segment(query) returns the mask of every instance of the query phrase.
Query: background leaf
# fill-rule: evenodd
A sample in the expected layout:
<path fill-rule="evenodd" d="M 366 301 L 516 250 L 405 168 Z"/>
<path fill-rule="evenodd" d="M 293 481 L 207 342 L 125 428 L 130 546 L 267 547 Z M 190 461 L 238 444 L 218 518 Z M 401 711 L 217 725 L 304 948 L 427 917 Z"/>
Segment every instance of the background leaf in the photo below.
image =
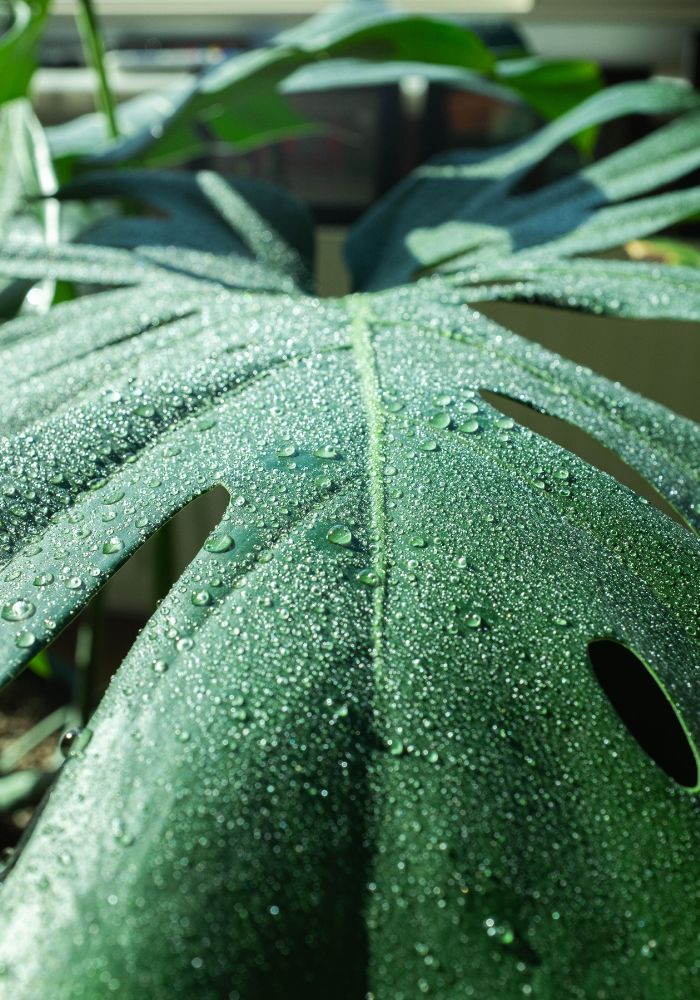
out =
<path fill-rule="evenodd" d="M 359 289 L 385 288 L 429 271 L 461 270 L 473 262 L 525 252 L 554 257 L 612 248 L 636 235 L 646 235 L 696 212 L 697 190 L 637 198 L 690 172 L 700 163 L 700 116 L 697 93 L 680 84 L 643 81 L 607 89 L 522 142 L 496 152 L 448 153 L 416 171 L 366 214 L 351 234 L 346 256 Z M 633 144 L 566 177 L 530 192 L 521 188 L 531 170 L 562 143 L 584 129 L 630 113 L 653 115 L 677 115 L 676 119 Z"/>
<path fill-rule="evenodd" d="M 0 64 L 3 70 L 0 80 L 0 103 L 20 98 L 26 95 L 31 78 L 36 67 L 36 50 L 50 8 L 50 0 L 33 0 L 29 3 L 22 0 L 12 0 L 0 10 L 4 20 L 5 14 L 9 13 L 9 25 L 3 24 L 4 30 L 0 38 Z"/>

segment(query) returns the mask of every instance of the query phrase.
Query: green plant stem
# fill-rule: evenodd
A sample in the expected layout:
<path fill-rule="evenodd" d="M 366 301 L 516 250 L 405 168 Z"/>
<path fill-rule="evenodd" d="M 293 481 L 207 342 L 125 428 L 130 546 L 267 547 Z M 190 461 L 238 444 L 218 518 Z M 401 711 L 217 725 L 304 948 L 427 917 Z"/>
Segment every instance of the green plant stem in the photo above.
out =
<path fill-rule="evenodd" d="M 117 138 L 119 134 L 116 112 L 116 102 L 109 83 L 104 60 L 105 50 L 94 7 L 93 0 L 78 0 L 78 7 L 76 19 L 87 64 L 92 66 L 97 75 L 98 85 L 98 104 L 106 119 L 109 133 L 112 138 Z"/>

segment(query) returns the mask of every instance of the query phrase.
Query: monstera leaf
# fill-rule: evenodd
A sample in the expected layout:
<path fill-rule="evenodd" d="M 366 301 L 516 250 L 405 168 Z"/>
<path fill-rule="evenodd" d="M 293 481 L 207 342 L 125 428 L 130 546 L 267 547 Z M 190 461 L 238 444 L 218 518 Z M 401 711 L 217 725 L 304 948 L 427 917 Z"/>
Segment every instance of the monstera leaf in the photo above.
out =
<path fill-rule="evenodd" d="M 28 279 L 52 275 L 104 290 L 2 327 L 2 670 L 9 680 L 152 533 L 192 499 L 221 484 L 231 496 L 224 518 L 143 631 L 73 753 L 3 885 L 1 956 L 5 988 L 16 1000 L 172 997 L 512 998 L 670 1000 L 693 995 L 699 969 L 693 906 L 698 873 L 698 646 L 699 506 L 700 431 L 692 422 L 502 329 L 468 303 L 505 294 L 632 316 L 700 316 L 699 271 L 567 256 L 626 238 L 636 212 L 639 233 L 695 210 L 694 191 L 621 203 L 697 164 L 697 97 L 677 86 L 648 84 L 614 90 L 506 154 L 426 168 L 359 227 L 350 248 L 359 282 L 377 290 L 325 301 L 308 293 L 303 212 L 212 176 L 122 175 L 117 192 L 156 205 L 157 216 L 102 224 L 79 244 L 39 250 L 16 242 L 3 248 L 0 271 Z M 574 130 L 629 111 L 683 115 L 660 134 L 549 189 L 517 194 L 525 172 Z M 579 426 L 641 472 L 687 526 L 491 405 L 506 397 Z M 608 663 L 634 703 L 649 686 L 664 739 L 637 741 L 603 687 Z M 73 194 L 103 196 L 106 181 L 98 177 Z"/>

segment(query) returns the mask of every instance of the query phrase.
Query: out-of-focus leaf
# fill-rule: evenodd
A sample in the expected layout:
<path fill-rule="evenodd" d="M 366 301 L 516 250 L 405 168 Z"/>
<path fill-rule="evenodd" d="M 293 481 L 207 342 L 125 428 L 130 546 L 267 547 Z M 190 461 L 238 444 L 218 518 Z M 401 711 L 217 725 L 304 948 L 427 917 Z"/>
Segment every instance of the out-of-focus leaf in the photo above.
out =
<path fill-rule="evenodd" d="M 700 251 L 694 246 L 681 241 L 664 239 L 646 240 L 635 239 L 625 244 L 625 249 L 629 257 L 634 260 L 649 261 L 657 261 L 674 266 L 700 267 Z"/>
<path fill-rule="evenodd" d="M 181 162 L 201 150 L 203 142 L 219 138 L 241 151 L 282 138 L 312 134 L 328 127 L 303 118 L 288 102 L 287 96 L 307 91 L 396 84 L 407 74 L 418 74 L 431 81 L 480 92 L 508 102 L 523 101 L 547 118 L 560 113 L 600 84 L 591 65 L 582 63 L 551 65 L 529 59 L 499 63 L 482 40 L 473 32 L 449 22 L 388 12 L 382 5 L 359 3 L 317 16 L 303 25 L 279 36 L 271 45 L 226 60 L 195 81 L 151 103 L 141 98 L 120 111 L 119 122 L 123 137 L 115 142 L 107 141 L 104 127 L 89 119 L 54 131 L 57 156 L 71 159 L 89 152 L 91 165 L 128 162 L 160 165 Z M 97 130 L 101 132 L 102 144 L 91 145 Z"/>
<path fill-rule="evenodd" d="M 0 36 L 0 104 L 25 96 L 36 66 L 36 50 L 50 6 L 50 0 L 13 0 L 0 6 L 0 15 L 3 19 L 0 28 L 5 28 Z"/>
<path fill-rule="evenodd" d="M 634 236 L 644 236 L 689 216 L 700 204 L 700 188 L 640 197 L 687 174 L 700 164 L 700 97 L 686 86 L 662 82 L 626 84 L 597 94 L 521 143 L 495 152 L 450 153 L 417 170 L 363 218 L 348 242 L 348 258 L 359 289 L 375 289 L 406 281 L 422 273 L 462 271 L 493 258 L 502 264 L 510 257 L 562 258 L 618 246 Z M 534 166 L 566 140 L 587 128 L 629 113 L 676 116 L 674 120 L 635 143 L 560 180 L 531 191 L 522 191 L 522 183 Z"/>
<path fill-rule="evenodd" d="M 601 89 L 602 79 L 599 68 L 594 62 L 578 60 L 558 61 L 547 61 L 534 57 L 502 60 L 495 65 L 495 77 L 513 89 L 546 120 L 552 120 L 561 116 Z M 571 137 L 573 142 L 584 154 L 590 154 L 594 148 L 598 133 L 597 127 L 591 127 Z"/>
<path fill-rule="evenodd" d="M 57 242 L 59 234 L 59 215 L 57 202 L 48 197 L 55 191 L 56 181 L 45 136 L 28 100 L 23 98 L 0 105 L 0 232 L 3 238 L 18 237 L 43 243 Z M 0 287 L 0 315 L 4 317 L 14 314 L 24 301 L 32 285 L 20 280 Z M 51 287 L 45 286 L 35 291 L 35 307 L 47 306 L 51 296 Z"/>

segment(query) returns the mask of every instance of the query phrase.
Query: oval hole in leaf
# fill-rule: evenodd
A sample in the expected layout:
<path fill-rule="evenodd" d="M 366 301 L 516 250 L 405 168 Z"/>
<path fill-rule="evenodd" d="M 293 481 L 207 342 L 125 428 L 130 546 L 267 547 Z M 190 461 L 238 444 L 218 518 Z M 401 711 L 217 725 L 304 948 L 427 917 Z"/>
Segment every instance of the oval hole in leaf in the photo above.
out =
<path fill-rule="evenodd" d="M 675 781 L 686 788 L 697 790 L 699 779 L 697 754 L 691 741 L 687 729 L 664 687 L 650 667 L 630 649 L 620 642 L 609 638 L 592 640 L 588 645 L 588 653 L 594 674 L 621 720 L 646 753 Z"/>
<path fill-rule="evenodd" d="M 584 461 L 611 476 L 623 485 L 648 501 L 677 523 L 691 531 L 679 512 L 657 491 L 651 483 L 612 450 L 580 428 L 573 424 L 502 394 L 481 388 L 480 395 L 485 401 L 500 412 L 558 445 L 574 453 Z"/>

